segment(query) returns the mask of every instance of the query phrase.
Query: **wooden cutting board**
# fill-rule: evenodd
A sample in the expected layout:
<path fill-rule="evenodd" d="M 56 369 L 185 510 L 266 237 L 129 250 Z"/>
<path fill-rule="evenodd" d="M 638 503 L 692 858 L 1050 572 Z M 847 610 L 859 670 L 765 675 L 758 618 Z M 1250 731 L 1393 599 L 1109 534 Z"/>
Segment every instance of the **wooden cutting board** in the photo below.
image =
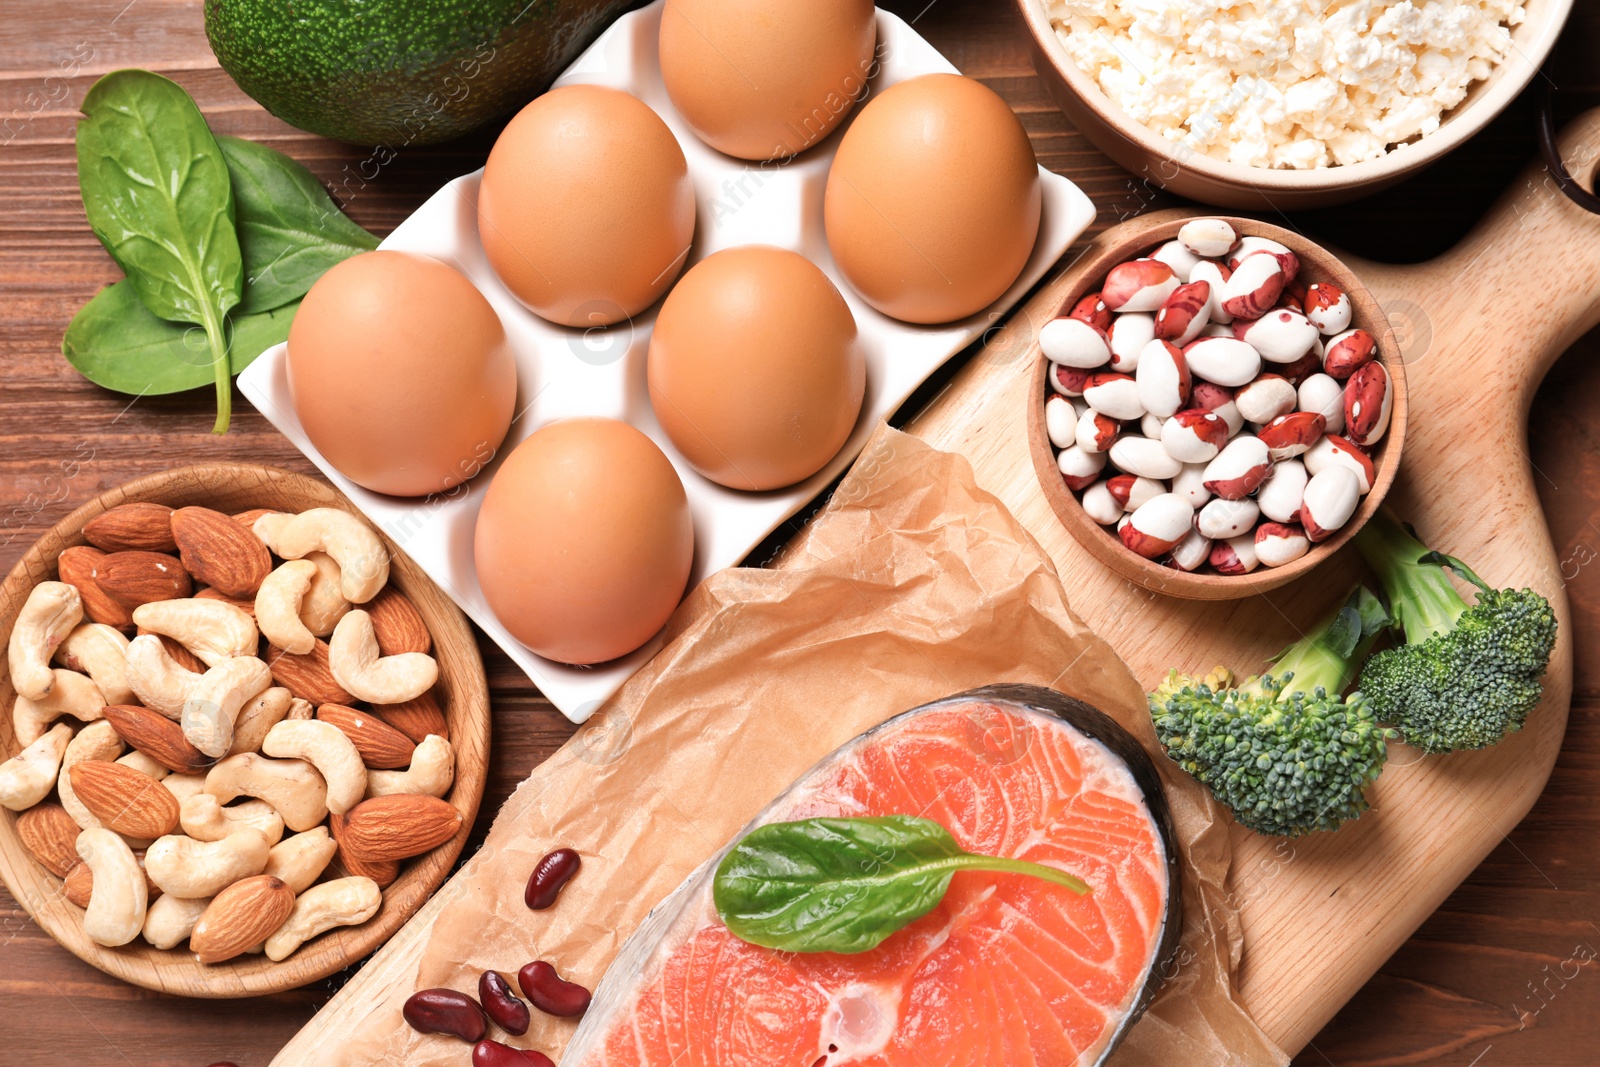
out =
<path fill-rule="evenodd" d="M 1521 175 L 1474 231 L 1447 255 L 1421 265 L 1389 266 L 1341 256 L 1389 312 L 1404 354 L 1411 406 L 1402 472 L 1387 502 L 1439 547 L 1468 561 L 1491 585 L 1535 587 L 1555 604 L 1562 631 L 1546 682 L 1546 696 L 1524 731 L 1491 750 L 1426 759 L 1399 747 L 1376 787 L 1373 812 L 1340 831 L 1286 843 L 1237 830 L 1234 888 L 1246 937 L 1240 984 L 1246 1005 L 1266 1032 L 1288 1051 L 1300 1050 L 1519 821 L 1542 791 L 1564 736 L 1571 686 L 1572 646 L 1563 578 L 1578 561 L 1557 561 L 1539 504 L 1525 438 L 1528 407 L 1543 375 L 1572 342 L 1600 322 L 1600 219 L 1571 204 L 1539 165 Z M 1266 595 L 1218 604 L 1175 600 L 1133 586 L 1096 561 L 1061 525 L 1040 491 L 1023 426 L 1033 393 L 1038 327 L 1056 314 L 1075 279 L 1070 267 L 1040 289 L 908 429 L 935 446 L 968 456 L 982 485 L 1005 502 L 1055 559 L 1076 612 L 1115 648 L 1141 682 L 1150 688 L 1172 667 L 1202 670 L 1220 663 L 1253 672 L 1343 596 L 1363 569 L 1353 551 L 1346 551 L 1306 578 Z M 1600 110 L 1574 121 L 1562 138 L 1566 158 L 1593 160 Z"/>
<path fill-rule="evenodd" d="M 1433 263 L 1398 268 L 1345 257 L 1389 312 L 1404 350 L 1412 403 L 1404 469 L 1388 501 L 1441 546 L 1469 561 L 1494 585 L 1532 585 L 1555 603 L 1562 628 L 1542 703 L 1524 731 L 1492 750 L 1424 760 L 1398 747 L 1375 792 L 1375 810 L 1342 831 L 1289 842 L 1237 832 L 1233 886 L 1245 935 L 1241 993 L 1260 1024 L 1286 1051 L 1298 1051 L 1519 821 L 1543 789 L 1564 735 L 1571 685 L 1572 647 L 1561 571 L 1539 508 L 1525 445 L 1527 407 L 1543 374 L 1567 346 L 1600 321 L 1600 220 L 1569 203 L 1539 167 L 1531 167 L 1462 244 Z M 1340 555 L 1309 577 L 1265 596 L 1223 603 L 1182 602 L 1137 589 L 1102 566 L 1071 537 L 1045 502 L 1030 458 L 1026 433 L 1039 326 L 1055 315 L 1075 279 L 1070 264 L 1017 312 L 907 429 L 935 446 L 967 456 L 983 486 L 1003 500 L 1051 554 L 1078 613 L 1113 645 L 1143 684 L 1152 685 L 1171 667 L 1203 669 L 1221 662 L 1252 671 L 1343 595 L 1362 570 L 1352 553 Z M 339 1044 L 375 1005 L 410 985 L 436 909 L 431 902 L 273 1060 L 286 1067 Z M 1563 139 L 1569 158 L 1600 137 L 1600 110 L 1572 124 Z"/>

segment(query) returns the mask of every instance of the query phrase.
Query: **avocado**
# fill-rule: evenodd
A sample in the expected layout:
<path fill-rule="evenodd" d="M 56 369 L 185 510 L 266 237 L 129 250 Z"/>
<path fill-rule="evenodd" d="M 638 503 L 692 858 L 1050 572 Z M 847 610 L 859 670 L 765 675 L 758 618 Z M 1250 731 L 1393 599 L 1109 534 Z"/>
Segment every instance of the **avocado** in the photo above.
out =
<path fill-rule="evenodd" d="M 517 108 L 539 93 L 622 12 L 638 0 L 205 0 L 205 29 L 218 60 L 244 91 L 275 115 L 300 129 L 352 143 L 397 148 L 449 141 Z"/>

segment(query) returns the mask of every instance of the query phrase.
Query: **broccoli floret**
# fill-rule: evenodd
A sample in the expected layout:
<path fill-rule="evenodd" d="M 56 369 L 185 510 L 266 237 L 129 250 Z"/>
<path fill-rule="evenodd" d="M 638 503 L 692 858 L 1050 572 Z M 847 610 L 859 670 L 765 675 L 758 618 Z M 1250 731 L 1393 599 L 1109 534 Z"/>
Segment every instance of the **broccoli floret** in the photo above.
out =
<path fill-rule="evenodd" d="M 1379 576 L 1395 622 L 1403 629 L 1406 643 L 1373 656 L 1361 676 L 1361 686 L 1382 721 L 1398 727 L 1407 742 L 1427 753 L 1487 748 L 1521 728 L 1541 697 L 1543 679 L 1556 638 L 1557 624 L 1550 602 L 1532 590 L 1493 590 L 1461 561 L 1431 550 L 1382 509 L 1355 538 L 1359 550 Z M 1446 567 L 1479 588 L 1475 604 L 1469 606 L 1453 585 Z"/>
<path fill-rule="evenodd" d="M 1367 811 L 1366 787 L 1377 778 L 1384 764 L 1390 732 L 1380 725 L 1359 692 L 1343 700 L 1340 696 L 1389 619 L 1374 594 L 1359 586 L 1337 613 L 1274 660 L 1270 673 L 1234 687 L 1232 672 L 1220 667 L 1201 680 L 1173 673 L 1149 697 L 1156 731 L 1169 756 L 1204 785 L 1248 828 L 1271 836 L 1293 836 L 1333 829 Z"/>

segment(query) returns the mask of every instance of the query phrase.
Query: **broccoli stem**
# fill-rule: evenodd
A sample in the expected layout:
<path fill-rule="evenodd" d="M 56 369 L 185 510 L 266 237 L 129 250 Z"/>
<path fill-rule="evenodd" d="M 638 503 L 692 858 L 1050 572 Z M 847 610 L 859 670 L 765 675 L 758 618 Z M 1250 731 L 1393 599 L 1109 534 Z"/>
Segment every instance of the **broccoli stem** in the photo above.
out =
<path fill-rule="evenodd" d="M 1320 688 L 1330 696 L 1338 696 L 1351 684 L 1372 646 L 1389 620 L 1376 598 L 1364 587 L 1358 586 L 1340 606 L 1300 640 L 1275 657 L 1269 668 L 1269 676 L 1284 684 L 1277 694 L 1279 701 L 1297 692 L 1313 695 Z M 1258 695 L 1266 695 L 1267 689 L 1260 677 L 1245 683 L 1240 689 Z"/>
<path fill-rule="evenodd" d="M 1377 574 L 1388 601 L 1391 615 L 1404 629 L 1408 644 L 1420 644 L 1432 636 L 1450 632 L 1469 606 L 1456 589 L 1438 556 L 1405 529 L 1386 508 L 1380 508 L 1354 538 L 1357 549 Z"/>

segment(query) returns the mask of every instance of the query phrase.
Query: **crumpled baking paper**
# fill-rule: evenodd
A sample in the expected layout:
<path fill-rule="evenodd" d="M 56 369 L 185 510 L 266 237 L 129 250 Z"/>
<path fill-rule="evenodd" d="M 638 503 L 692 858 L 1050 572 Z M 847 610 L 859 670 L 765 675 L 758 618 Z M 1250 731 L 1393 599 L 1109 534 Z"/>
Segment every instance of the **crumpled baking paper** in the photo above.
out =
<path fill-rule="evenodd" d="M 1104 710 L 1143 742 L 1161 768 L 1186 865 L 1182 946 L 1165 987 L 1110 1062 L 1117 1067 L 1228 1065 L 1264 1067 L 1288 1062 L 1233 998 L 1231 978 L 1242 951 L 1242 936 L 1224 887 L 1232 855 L 1226 825 L 1205 791 L 1161 755 L 1139 685 L 1108 645 L 1077 620 L 1048 556 L 998 500 L 977 488 L 967 461 L 884 427 L 875 436 L 827 506 L 786 551 L 778 569 L 725 569 L 695 589 L 673 620 L 665 647 L 562 750 L 538 767 L 502 808 L 483 847 L 412 923 L 433 922 L 411 980 L 364 990 L 361 976 L 328 1008 L 380 993 L 355 1025 L 326 1019 L 314 1063 L 460 1066 L 465 1051 L 457 1040 L 414 1034 L 401 1019 L 399 1007 L 413 989 L 442 985 L 473 993 L 484 968 L 513 974 L 529 959 L 550 959 L 570 978 L 594 988 L 621 945 L 651 909 L 807 768 L 852 737 L 913 706 L 983 684 L 1014 681 L 1052 686 Z M 521 900 L 528 874 L 541 855 L 562 846 L 578 849 L 584 864 L 552 910 L 531 913 Z M 529 1035 L 509 1042 L 559 1055 L 575 1025 L 535 1013 Z M 384 956 L 375 966 L 391 969 L 416 956 Z"/>

